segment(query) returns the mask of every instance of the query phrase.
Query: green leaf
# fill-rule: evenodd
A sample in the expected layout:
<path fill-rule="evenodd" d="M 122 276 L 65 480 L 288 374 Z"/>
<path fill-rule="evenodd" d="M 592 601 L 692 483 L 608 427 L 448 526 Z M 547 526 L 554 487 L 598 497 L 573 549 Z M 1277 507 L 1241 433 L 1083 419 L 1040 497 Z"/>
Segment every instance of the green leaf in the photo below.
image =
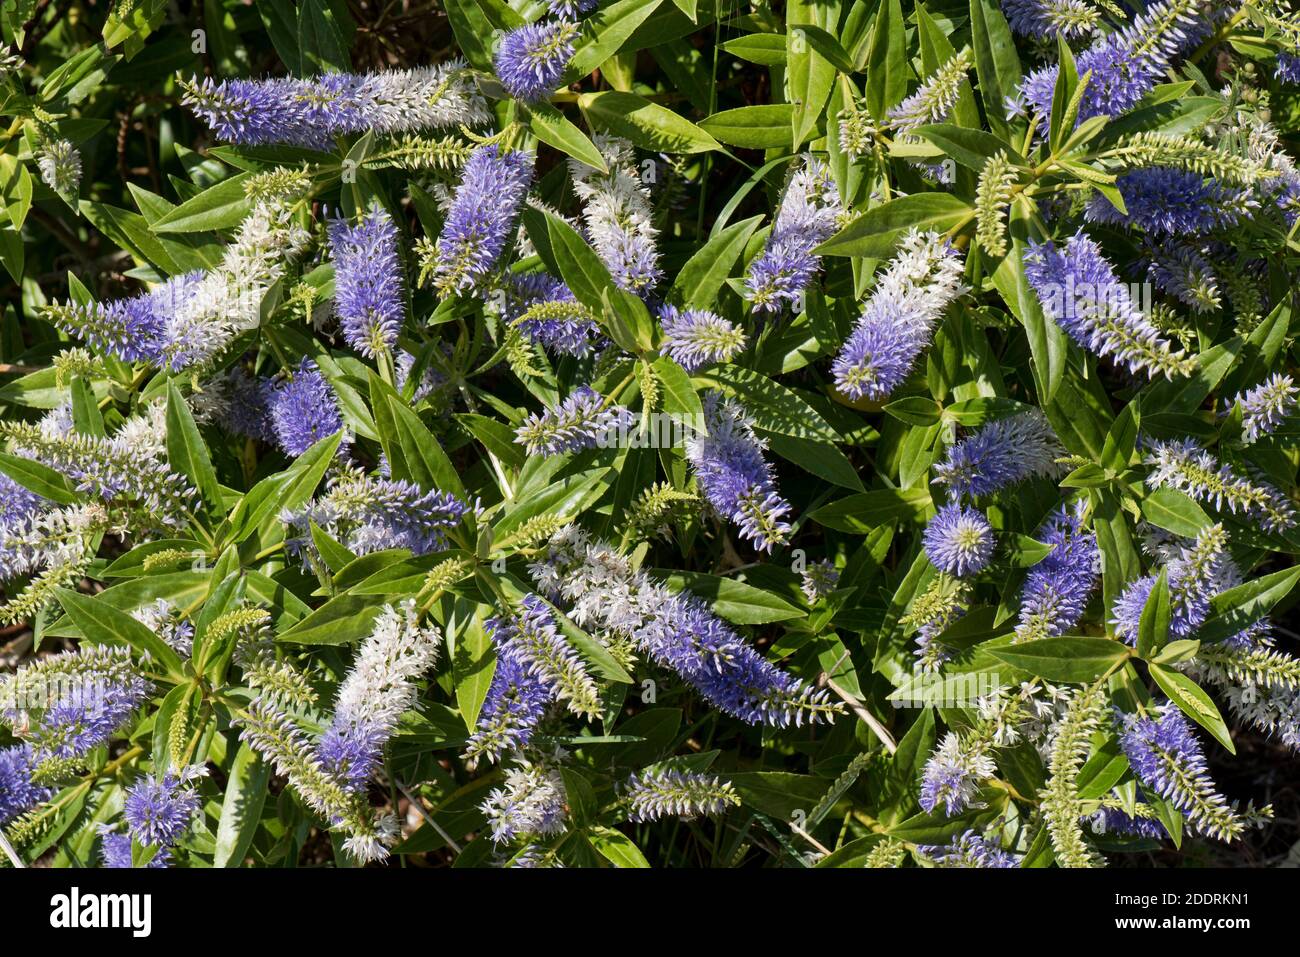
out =
<path fill-rule="evenodd" d="M 1102 467 L 1118 472 L 1128 467 L 1134 460 L 1140 424 L 1140 416 L 1137 399 L 1127 404 L 1115 421 L 1106 437 L 1101 456 Z"/>
<path fill-rule="evenodd" d="M 767 377 L 740 366 L 725 364 L 695 374 L 694 378 L 708 387 L 718 389 L 737 398 L 749 413 L 756 427 L 764 431 L 832 443 L 839 441 L 839 435 L 815 410 L 786 387 Z"/>
<path fill-rule="evenodd" d="M 448 492 L 464 500 L 466 492 L 455 468 L 436 438 L 415 413 L 400 398 L 390 394 L 387 398 L 388 408 L 395 431 L 397 446 L 401 451 L 401 465 L 396 460 L 391 463 L 393 478 L 408 479 L 425 491 L 438 490 Z"/>
<path fill-rule="evenodd" d="M 260 481 L 244 497 L 236 507 L 229 520 L 235 541 L 242 541 L 254 532 L 270 517 L 283 511 L 297 509 L 309 499 L 334 458 L 342 438 L 342 432 L 320 440 L 295 461 L 289 469 Z"/>
<path fill-rule="evenodd" d="M 72 402 L 72 417 L 75 430 L 81 434 L 102 437 L 106 434 L 104 419 L 90 386 L 83 376 L 77 376 L 70 385 L 70 391 Z"/>
<path fill-rule="evenodd" d="M 213 866 L 218 868 L 240 866 L 253 842 L 261 821 L 262 808 L 267 796 L 271 770 L 270 765 L 255 751 L 245 743 L 241 743 L 232 763 L 228 778 L 217 830 Z"/>
<path fill-rule="evenodd" d="M 493 69 L 492 43 L 493 27 L 476 0 L 446 0 L 440 7 L 445 11 L 460 51 L 472 66 L 490 73 Z"/>
<path fill-rule="evenodd" d="M 89 597 L 62 587 L 55 591 L 61 605 L 86 639 L 95 643 L 128 646 L 140 653 L 148 655 L 175 680 L 180 681 L 185 668 L 176 652 L 151 630 L 136 620 L 127 612 L 114 607 L 100 597 Z"/>
<path fill-rule="evenodd" d="M 150 229 L 155 233 L 188 233 L 227 229 L 239 225 L 250 212 L 252 205 L 245 193 L 244 183 L 254 174 L 245 171 L 220 182 L 181 204 L 151 224 Z"/>
<path fill-rule="evenodd" d="M 1067 335 L 1045 312 L 1025 273 L 1023 259 L 1028 248 L 1029 226 L 1024 205 L 1017 203 L 1012 206 L 1010 224 L 1011 251 L 1002 259 L 993 275 L 993 280 L 1006 305 L 1025 329 L 1031 351 L 1034 379 L 1042 406 L 1049 413 L 1064 374 L 1067 356 Z M 971 0 L 974 5 L 982 0 Z"/>
<path fill-rule="evenodd" d="M 606 292 L 615 288 L 607 268 L 585 240 L 566 222 L 553 214 L 530 207 L 523 211 L 522 220 L 530 238 L 549 268 L 558 273 L 577 299 L 599 315 L 603 315 Z"/>
<path fill-rule="evenodd" d="M 635 94 L 616 91 L 603 91 L 595 93 L 583 93 L 578 96 L 579 106 L 594 126 L 631 140 L 634 144 L 650 151 L 689 154 L 721 149 L 719 143 L 708 133 L 675 112 Z"/>
<path fill-rule="evenodd" d="M 603 826 L 594 826 L 586 832 L 587 838 L 599 853 L 618 868 L 649 868 L 650 864 L 638 847 L 623 833 L 612 828 Z"/>
<path fill-rule="evenodd" d="M 1236 753 L 1230 733 L 1217 708 L 1206 692 L 1190 678 L 1180 672 L 1152 662 L 1147 665 L 1151 676 L 1170 699 L 1189 717 L 1208 731 L 1231 753 Z"/>
<path fill-rule="evenodd" d="M 966 202 L 951 194 L 930 192 L 912 194 L 894 199 L 868 211 L 817 248 L 815 252 L 825 255 L 886 259 L 890 256 L 904 234 L 911 228 L 947 232 L 960 223 L 972 219 L 975 212 Z"/>
<path fill-rule="evenodd" d="M 740 58 L 765 66 L 783 66 L 786 61 L 786 43 L 785 36 L 781 34 L 755 33 L 736 38 L 719 44 L 719 48 Z"/>
<path fill-rule="evenodd" d="M 484 606 L 474 606 L 472 614 L 464 626 L 456 633 L 454 654 L 452 663 L 457 703 L 467 729 L 471 732 L 475 729 L 482 704 L 487 694 L 497 662 L 490 641 L 483 626 L 484 616 Z M 463 615 L 468 608 L 466 603 L 457 601 L 457 605 Z"/>
<path fill-rule="evenodd" d="M 763 436 L 772 452 L 812 474 L 825 479 L 840 487 L 859 492 L 866 490 L 854 466 L 835 444 L 815 439 L 807 439 L 776 433 L 764 432 Z"/>
<path fill-rule="evenodd" d="M 877 527 L 918 519 L 932 504 L 930 493 L 926 488 L 907 489 L 883 489 L 852 495 L 816 509 L 810 514 L 810 518 L 825 527 L 856 534 L 865 534 Z"/>
<path fill-rule="evenodd" d="M 599 151 L 589 138 L 554 106 L 543 101 L 533 104 L 526 108 L 530 128 L 539 140 L 559 150 L 602 173 L 608 173 L 608 167 Z"/>
<path fill-rule="evenodd" d="M 1051 681 L 1074 682 L 1090 682 L 1100 677 L 1129 656 L 1129 648 L 1117 641 L 1103 638 L 1074 636 L 1042 639 L 1004 647 L 989 649 L 990 654 L 1012 666 Z"/>
<path fill-rule="evenodd" d="M 188 477 L 198 491 L 209 516 L 221 515 L 222 501 L 220 486 L 206 444 L 203 440 L 187 404 L 173 381 L 167 383 L 168 398 L 166 413 L 166 444 L 169 462 L 174 470 Z"/>
<path fill-rule="evenodd" d="M 692 384 L 689 375 L 673 360 L 667 356 L 660 356 L 651 366 L 655 376 L 663 388 L 662 397 L 662 407 L 664 412 L 692 428 L 702 429 L 704 413 L 701 401 Z"/>
<path fill-rule="evenodd" d="M 956 162 L 976 172 L 980 172 L 989 158 L 1001 151 L 1006 153 L 1011 162 L 1023 165 L 1024 161 L 1015 149 L 1000 138 L 985 131 L 947 124 L 937 124 L 920 126 L 913 132 L 939 147 L 946 156 L 950 157 Z"/>
<path fill-rule="evenodd" d="M 764 624 L 803 617 L 806 612 L 768 591 L 738 580 L 702 573 L 681 571 L 670 569 L 655 569 L 656 576 L 662 577 L 667 585 L 674 590 L 684 589 L 706 601 L 716 614 L 736 624 L 745 625 Z"/>
<path fill-rule="evenodd" d="M 298 41 L 304 69 L 310 66 L 323 73 L 334 72 L 345 72 L 351 69 L 348 43 L 330 5 L 324 0 L 303 0 L 299 8 L 298 25 Z"/>
<path fill-rule="evenodd" d="M 1276 605 L 1286 597 L 1300 579 L 1300 565 L 1257 578 L 1223 592 L 1211 599 L 1209 617 L 1195 635 L 1205 644 L 1233 636 L 1268 615 Z"/>
<path fill-rule="evenodd" d="M 1165 487 L 1149 491 L 1138 501 L 1144 519 L 1154 525 L 1184 537 L 1193 538 L 1214 523 L 1198 504 L 1184 493 L 1174 488 Z"/>
<path fill-rule="evenodd" d="M 906 25 L 900 0 L 882 0 L 865 53 L 865 59 L 858 64 L 866 68 L 865 100 L 869 112 L 877 121 L 884 122 L 887 118 L 887 111 L 904 98 L 910 73 L 907 63 L 906 42 Z"/>
<path fill-rule="evenodd" d="M 910 396 L 891 402 L 884 406 L 884 412 L 907 424 L 927 427 L 938 423 L 942 417 L 943 409 L 935 400 L 927 396 Z"/>
<path fill-rule="evenodd" d="M 660 0 L 620 0 L 602 7 L 588 16 L 585 22 L 585 38 L 578 45 L 563 78 L 566 83 L 571 83 L 599 68 L 607 59 L 619 51 L 642 23 L 651 17 L 659 6 Z"/>
<path fill-rule="evenodd" d="M 980 96 L 993 129 L 1000 132 L 1007 129 L 1005 106 L 1006 98 L 1016 90 L 1020 81 L 1020 64 L 1011 30 L 996 0 L 969 0 L 971 34 Z"/>
<path fill-rule="evenodd" d="M 0 471 L 24 488 L 60 505 L 73 505 L 79 501 L 79 497 L 71 483 L 65 476 L 40 463 L 6 453 L 0 452 Z"/>
<path fill-rule="evenodd" d="M 674 280 L 670 298 L 689 308 L 709 308 L 714 302 L 718 293 L 743 253 L 751 237 L 763 218 L 756 216 L 732 225 L 713 236 L 684 264 Z"/>
<path fill-rule="evenodd" d="M 838 42 L 823 29 L 834 26 L 839 8 L 812 0 L 787 0 L 785 14 L 787 26 L 787 56 L 786 83 L 794 112 L 788 132 L 793 151 L 797 152 L 821 120 L 837 70 L 819 50 L 838 47 Z"/>
<path fill-rule="evenodd" d="M 372 597 L 345 593 L 328 601 L 291 627 L 277 634 L 275 640 L 280 643 L 309 646 L 328 646 L 348 644 L 359 640 L 370 633 L 374 619 L 381 609 Z"/>
<path fill-rule="evenodd" d="M 1138 656 L 1145 659 L 1152 658 L 1152 653 L 1163 647 L 1168 641 L 1170 618 L 1170 598 L 1168 582 L 1168 569 L 1166 565 L 1161 571 L 1144 605 L 1139 622 L 1136 648 Z"/>
<path fill-rule="evenodd" d="M 699 127 L 718 141 L 725 144 L 749 149 L 773 149 L 788 146 L 791 136 L 791 129 L 796 117 L 795 107 L 790 104 L 761 104 L 720 111 L 701 121 Z"/>
<path fill-rule="evenodd" d="M 806 815 L 817 805 L 830 782 L 823 778 L 786 772 L 768 771 L 764 772 L 743 772 L 730 775 L 730 781 L 746 805 L 760 812 L 785 821 L 792 820 L 800 810 Z"/>

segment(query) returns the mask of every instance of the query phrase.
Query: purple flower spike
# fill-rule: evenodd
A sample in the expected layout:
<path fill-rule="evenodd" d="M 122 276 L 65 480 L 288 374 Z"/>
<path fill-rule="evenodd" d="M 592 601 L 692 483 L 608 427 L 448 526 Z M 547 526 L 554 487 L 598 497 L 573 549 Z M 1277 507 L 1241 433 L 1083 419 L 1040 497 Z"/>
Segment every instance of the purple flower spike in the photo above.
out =
<path fill-rule="evenodd" d="M 1052 551 L 1029 571 L 1025 581 L 1016 640 L 1023 641 L 1062 635 L 1081 619 L 1088 601 L 1097 584 L 1100 574 L 1100 555 L 1094 535 L 1084 530 L 1076 513 L 1063 506 L 1045 521 L 1036 534 L 1037 539 L 1054 547 Z"/>
<path fill-rule="evenodd" d="M 313 361 L 305 359 L 291 378 L 274 389 L 269 400 L 271 425 L 277 441 L 285 453 L 292 457 L 300 456 L 317 442 L 340 431 L 344 425 L 334 392 Z"/>
<path fill-rule="evenodd" d="M 501 255 L 532 179 L 534 155 L 526 152 L 501 153 L 496 144 L 478 148 L 466 162 L 461 179 L 436 246 L 434 284 L 441 294 L 470 292 L 482 282 Z"/>
<path fill-rule="evenodd" d="M 779 312 L 785 303 L 796 303 L 820 268 L 820 258 L 812 251 L 836 232 L 843 207 L 835 184 L 826 165 L 810 154 L 805 154 L 801 165 L 787 184 L 770 234 L 762 252 L 752 261 L 746 281 L 746 297 L 758 312 Z"/>
<path fill-rule="evenodd" d="M 910 230 L 901 241 L 897 255 L 877 281 L 853 331 L 833 363 L 832 370 L 838 388 L 851 399 L 884 400 L 907 378 L 923 350 L 927 347 L 946 308 L 966 290 L 961 281 L 964 268 L 962 256 L 939 233 Z"/>
<path fill-rule="evenodd" d="M 792 508 L 776 491 L 771 466 L 763 456 L 765 446 L 754 430 L 753 424 L 739 403 L 710 392 L 703 401 L 707 435 L 693 435 L 687 442 L 686 454 L 703 494 L 720 515 L 736 524 L 742 538 L 749 540 L 761 551 L 768 551 L 787 540 L 791 527 L 784 519 Z"/>
<path fill-rule="evenodd" d="M 745 332 L 709 310 L 678 309 L 670 305 L 664 305 L 660 311 L 660 320 L 664 335 L 664 351 L 688 372 L 692 372 L 707 364 L 728 361 L 743 349 L 745 344 Z"/>
<path fill-rule="evenodd" d="M 543 100 L 555 90 L 574 52 L 574 40 L 579 32 L 575 23 L 560 20 L 543 23 L 529 24 L 510 31 L 502 39 L 494 62 L 497 76 L 513 97 L 528 102 Z"/>
<path fill-rule="evenodd" d="M 1195 363 L 1173 349 L 1147 316 L 1140 311 L 1095 242 L 1080 231 L 1062 246 L 1049 242 L 1040 244 L 1031 242 L 1024 256 L 1025 273 L 1045 311 L 1082 347 L 1100 356 L 1109 356 L 1135 373 L 1162 374 L 1170 378 L 1190 374 Z"/>
<path fill-rule="evenodd" d="M 0 826 L 49 799 L 53 793 L 52 789 L 32 783 L 36 763 L 32 747 L 26 744 L 21 744 L 0 749 Z"/>
<path fill-rule="evenodd" d="M 1128 214 L 1121 214 L 1105 196 L 1096 195 L 1085 212 L 1089 221 L 1111 225 L 1141 228 L 1157 236 L 1181 236 L 1208 232 L 1233 226 L 1255 205 L 1248 191 L 1232 189 L 1194 172 L 1164 167 L 1134 169 L 1119 177 L 1115 185 L 1123 197 Z"/>
<path fill-rule="evenodd" d="M 941 509 L 928 525 L 923 535 L 924 548 L 932 563 L 942 571 L 960 578 L 977 573 L 987 565 L 993 551 L 994 539 L 992 528 L 981 512 L 955 504 L 949 504 Z"/>
<path fill-rule="evenodd" d="M 335 266 L 336 307 L 344 337 L 350 346 L 365 356 L 372 357 L 395 345 L 404 316 L 403 282 L 397 244 L 397 229 L 390 216 L 382 207 L 375 205 L 354 227 L 341 220 L 334 220 L 329 227 L 329 238 Z"/>
<path fill-rule="evenodd" d="M 160 776 L 144 778 L 129 789 L 124 802 L 124 814 L 131 836 L 140 844 L 163 848 L 174 846 L 188 830 L 192 820 L 200 805 L 200 798 L 196 790 L 190 785 L 189 776 L 169 771 Z"/>

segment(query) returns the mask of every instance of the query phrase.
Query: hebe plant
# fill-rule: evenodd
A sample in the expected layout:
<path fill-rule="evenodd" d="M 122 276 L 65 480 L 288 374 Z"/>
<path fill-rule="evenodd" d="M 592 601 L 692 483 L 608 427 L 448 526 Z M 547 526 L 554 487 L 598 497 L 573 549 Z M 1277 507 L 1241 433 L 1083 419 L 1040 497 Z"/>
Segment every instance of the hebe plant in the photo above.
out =
<path fill-rule="evenodd" d="M 1100 866 L 1132 852 L 1230 846 L 1270 823 L 1263 785 L 1215 783 L 1241 740 L 1283 762 L 1300 746 L 1300 661 L 1272 626 L 1299 577 L 1293 319 L 1300 175 L 1286 145 L 1296 131 L 1300 14 L 1288 3 L 837 0 L 742 8 L 710 0 L 338 2 L 43 4 L 22 0 L 3 9 L 0 255 L 10 280 L 0 342 L 0 567 L 5 675 L 0 681 L 0 820 L 6 862 L 140 867 L 390 863 L 402 856 L 458 865 Z"/>

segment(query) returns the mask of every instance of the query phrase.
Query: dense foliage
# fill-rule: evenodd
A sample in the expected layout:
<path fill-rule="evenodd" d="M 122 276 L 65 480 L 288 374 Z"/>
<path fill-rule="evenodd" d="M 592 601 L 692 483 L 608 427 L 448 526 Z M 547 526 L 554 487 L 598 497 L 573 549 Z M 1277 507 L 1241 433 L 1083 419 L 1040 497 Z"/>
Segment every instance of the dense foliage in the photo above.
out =
<path fill-rule="evenodd" d="M 1300 174 L 1289 152 L 1300 72 L 1300 14 L 1285 1 L 795 0 L 743 9 L 708 0 L 270 0 L 209 2 L 14 0 L 0 12 L 0 254 L 7 280 L 0 348 L 0 824 L 5 862 L 134 867 L 381 863 L 535 866 L 1100 866 L 1164 847 L 1191 860 L 1275 826 L 1260 774 L 1220 776 L 1240 742 L 1282 764 L 1300 747 L 1300 664 L 1281 618 L 1298 577 L 1295 303 Z"/>

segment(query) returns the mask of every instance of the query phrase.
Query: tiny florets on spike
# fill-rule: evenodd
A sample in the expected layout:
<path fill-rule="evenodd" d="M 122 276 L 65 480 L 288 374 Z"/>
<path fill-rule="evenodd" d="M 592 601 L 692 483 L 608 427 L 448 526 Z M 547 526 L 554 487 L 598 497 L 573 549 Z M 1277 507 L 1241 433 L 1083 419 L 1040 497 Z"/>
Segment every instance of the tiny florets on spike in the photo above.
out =
<path fill-rule="evenodd" d="M 516 641 L 516 627 L 508 620 L 490 619 L 483 625 L 496 651 L 496 669 L 481 708 L 475 730 L 468 743 L 466 754 L 469 758 L 485 757 L 491 761 L 497 761 L 506 753 L 520 749 L 528 745 L 554 699 L 554 686 L 547 676 L 533 667 L 533 663 Z"/>
<path fill-rule="evenodd" d="M 0 682 L 0 719 L 30 744 L 37 778 L 42 777 L 42 765 L 66 766 L 99 745 L 106 744 L 153 690 L 133 661 L 129 649 L 104 646 L 93 646 L 43 659 L 20 669 L 16 674 Z"/>
<path fill-rule="evenodd" d="M 433 284 L 441 295 L 472 292 L 481 286 L 503 251 L 521 205 L 532 180 L 534 155 L 526 152 L 504 153 L 493 143 L 476 149 L 466 162 L 433 253 Z"/>
<path fill-rule="evenodd" d="M 442 635 L 436 628 L 420 627 L 414 601 L 409 599 L 400 606 L 386 605 L 377 617 L 371 633 L 362 642 L 351 670 L 340 686 L 332 722 L 316 748 L 321 765 L 350 793 L 361 794 L 380 766 L 383 749 L 394 732 L 401 716 L 415 704 L 417 691 L 415 682 L 435 664 Z"/>
<path fill-rule="evenodd" d="M 1084 0 L 1001 0 L 1001 7 L 1011 28 L 1021 36 L 1044 39 L 1062 38 L 1071 40 L 1086 36 L 1094 32 L 1101 18 L 1100 4 L 1094 4 Z"/>
<path fill-rule="evenodd" d="M 335 265 L 335 307 L 345 339 L 352 348 L 369 357 L 394 347 L 405 315 L 401 266 L 398 255 L 398 233 L 390 215 L 377 203 L 353 227 L 341 220 L 330 222 L 329 233 L 331 252 Z"/>
<path fill-rule="evenodd" d="M 890 110 L 888 114 L 892 126 L 896 129 L 906 131 L 928 124 L 941 123 L 946 119 L 956 103 L 967 73 L 972 68 L 972 59 L 969 49 L 963 49 L 940 66 L 916 91 Z"/>
<path fill-rule="evenodd" d="M 664 351 L 688 372 L 693 372 L 707 364 L 731 361 L 744 347 L 746 340 L 744 331 L 712 311 L 699 309 L 680 309 L 666 304 L 660 308 L 659 316 L 664 335 Z"/>
<path fill-rule="evenodd" d="M 1264 481 L 1252 480 L 1238 473 L 1192 439 L 1180 440 L 1156 440 L 1151 442 L 1144 462 L 1153 468 L 1146 481 L 1150 488 L 1175 488 L 1198 500 L 1233 513 L 1256 519 L 1266 531 L 1286 530 L 1296 524 L 1294 507 L 1281 491 Z"/>
<path fill-rule="evenodd" d="M 820 269 L 820 257 L 812 251 L 832 236 L 838 228 L 843 206 L 836 186 L 827 165 L 810 154 L 804 154 L 801 164 L 786 185 L 772 228 L 762 252 L 751 263 L 746 280 L 746 297 L 758 312 L 779 312 L 784 303 L 796 303 Z"/>
<path fill-rule="evenodd" d="M 838 584 L 840 574 L 832 561 L 822 560 L 807 565 L 802 574 L 801 590 L 810 604 L 814 603 L 833 592 Z"/>
<path fill-rule="evenodd" d="M 669 768 L 634 773 L 626 784 L 626 800 L 628 804 L 628 819 L 634 822 L 648 822 L 671 816 L 686 819 L 723 814 L 728 808 L 741 805 L 740 798 L 730 783 L 711 775 L 687 772 Z"/>
<path fill-rule="evenodd" d="M 1192 171 L 1162 167 L 1132 170 L 1120 176 L 1114 185 L 1123 197 L 1126 212 L 1122 213 L 1103 195 L 1094 196 L 1086 211 L 1086 217 L 1090 222 L 1141 228 L 1157 236 L 1183 236 L 1211 232 L 1238 224 L 1258 204 L 1244 188 L 1228 187 Z"/>
<path fill-rule="evenodd" d="M 38 157 L 38 167 L 43 182 L 53 191 L 62 195 L 74 195 L 78 190 L 82 175 L 82 159 L 80 154 L 70 141 L 61 139 L 47 143 L 40 151 Z"/>
<path fill-rule="evenodd" d="M 503 289 L 502 319 L 518 328 L 531 340 L 557 353 L 582 358 L 595 352 L 608 343 L 591 309 L 578 301 L 564 283 L 545 273 L 512 274 Z"/>
<path fill-rule="evenodd" d="M 579 33 L 576 23 L 560 20 L 542 23 L 527 24 L 510 31 L 502 37 L 494 62 L 497 77 L 513 97 L 530 103 L 544 99 L 554 91 L 574 52 L 574 41 Z"/>
<path fill-rule="evenodd" d="M 1293 85 L 1300 84 L 1300 55 L 1282 52 L 1278 54 L 1275 66 L 1275 77 L 1280 82 Z"/>
<path fill-rule="evenodd" d="M 1095 535 L 1084 530 L 1076 511 L 1063 506 L 1046 520 L 1034 536 L 1039 540 L 1053 546 L 1053 550 L 1026 574 L 1016 634 L 1017 641 L 1026 641 L 1061 635 L 1076 625 L 1082 617 L 1089 598 L 1095 589 L 1100 576 L 1100 556 Z"/>
<path fill-rule="evenodd" d="M 1147 276 L 1155 287 L 1174 297 L 1194 311 L 1200 313 L 1214 313 L 1221 308 L 1222 303 L 1218 276 L 1210 260 L 1212 254 L 1209 247 L 1171 240 L 1163 240 L 1158 243 L 1151 242 L 1144 246 L 1147 263 Z"/>
<path fill-rule="evenodd" d="M 1126 286 L 1119 281 L 1097 244 L 1080 231 L 1060 246 L 1052 242 L 1031 243 L 1024 257 L 1025 273 L 1045 311 L 1081 346 L 1100 356 L 1109 356 L 1135 373 L 1162 374 L 1168 377 L 1190 375 L 1196 363 L 1175 350 L 1134 303 Z"/>
<path fill-rule="evenodd" d="M 1169 702 L 1154 708 L 1149 716 L 1133 714 L 1123 716 L 1123 732 L 1120 738 L 1120 745 L 1140 783 L 1171 803 L 1186 816 L 1190 824 L 1199 832 L 1227 841 L 1239 836 L 1245 827 L 1242 817 L 1230 807 L 1209 777 L 1202 747 L 1191 726 L 1178 708 Z"/>
<path fill-rule="evenodd" d="M 1005 220 L 1013 195 L 1013 189 L 1019 177 L 1018 169 L 1009 161 L 1003 149 L 988 159 L 981 170 L 976 192 L 977 238 L 980 244 L 991 257 L 1000 258 L 1007 253 L 1007 228 Z"/>
<path fill-rule="evenodd" d="M 127 791 L 123 811 L 131 837 L 140 844 L 160 848 L 168 848 L 176 845 L 189 829 L 200 804 L 200 797 L 193 785 L 193 780 L 207 772 L 202 768 L 188 768 L 180 772 L 171 771 L 141 779 Z"/>
<path fill-rule="evenodd" d="M 983 782 L 993 777 L 998 770 L 986 742 L 981 739 L 965 742 L 955 733 L 950 731 L 944 737 L 926 762 L 922 775 L 919 804 L 928 813 L 941 806 L 948 816 L 952 816 L 971 806 L 978 806 L 975 801 Z"/>
<path fill-rule="evenodd" d="M 1209 616 L 1210 601 L 1224 583 L 1226 566 L 1230 561 L 1226 554 L 1227 537 L 1221 525 L 1213 525 L 1204 529 L 1190 545 L 1174 547 L 1166 566 L 1170 605 L 1169 633 L 1176 639 L 1190 638 Z M 1113 613 L 1116 634 L 1130 644 L 1136 644 L 1141 615 L 1157 579 L 1154 574 L 1134 581 L 1117 599 Z"/>
<path fill-rule="evenodd" d="M 305 358 L 291 377 L 273 388 L 268 397 L 269 417 L 272 430 L 279 445 L 288 456 L 295 457 L 300 456 L 319 441 L 340 431 L 343 427 L 343 420 L 334 391 L 314 361 Z"/>
<path fill-rule="evenodd" d="M 752 421 L 736 401 L 711 392 L 705 395 L 703 407 L 707 434 L 693 434 L 687 441 L 686 456 L 693 468 L 703 494 L 720 515 L 736 524 L 742 537 L 751 541 L 761 550 L 768 551 L 786 540 L 792 527 L 783 519 L 792 509 L 776 490 L 771 466 L 764 457 L 765 445 L 754 430 Z"/>
<path fill-rule="evenodd" d="M 537 675 L 543 679 L 556 699 L 564 701 L 571 712 L 595 718 L 600 710 L 599 691 L 586 666 L 576 652 L 560 634 L 552 608 L 537 595 L 530 594 L 523 597 L 520 613 L 502 627 L 508 630 L 513 652 Z"/>
<path fill-rule="evenodd" d="M 595 143 L 608 167 L 609 173 L 602 173 L 576 159 L 570 159 L 568 163 L 574 191 L 583 202 L 582 220 L 587 237 L 619 288 L 641 295 L 649 294 L 661 276 L 656 240 L 658 232 L 653 223 L 654 212 L 649 193 L 640 176 L 632 143 L 622 138 L 597 135 Z"/>
<path fill-rule="evenodd" d="M 941 234 L 912 229 L 901 239 L 898 252 L 878 280 L 851 334 L 831 366 L 838 389 L 850 398 L 880 401 L 889 396 L 909 375 L 922 351 L 929 345 L 933 333 L 948 306 L 967 290 L 962 281 L 964 266 L 962 257 Z"/>
<path fill-rule="evenodd" d="M 424 492 L 411 482 L 366 474 L 354 469 L 345 469 L 331 479 L 328 489 L 301 509 L 281 516 L 296 534 L 287 540 L 289 553 L 310 558 L 316 557 L 310 531 L 311 521 L 355 554 L 362 555 L 388 549 L 405 548 L 418 556 L 441 550 L 446 544 L 446 531 L 459 525 L 468 507 L 451 494 L 435 490 Z"/>
<path fill-rule="evenodd" d="M 1210 34 L 1217 16 L 1229 8 L 1204 0 L 1162 0 L 1152 4 L 1126 28 L 1103 36 L 1075 58 L 1079 77 L 1090 74 L 1089 81 L 1083 92 L 1078 117 L 1080 121 L 1102 115 L 1116 117 L 1134 108 L 1165 76 L 1175 58 L 1192 49 Z M 1020 92 L 1045 128 L 1049 118 L 1059 67 L 1053 64 L 1028 75 L 1021 84 Z"/>
<path fill-rule="evenodd" d="M 960 578 L 976 574 L 986 566 L 992 555 L 994 544 L 993 531 L 984 515 L 974 509 L 955 504 L 949 504 L 940 509 L 927 526 L 923 535 L 924 548 L 932 563 L 941 570 Z"/>
<path fill-rule="evenodd" d="M 130 834 L 117 832 L 112 829 L 112 825 L 100 824 L 97 828 L 100 839 L 100 859 L 105 869 L 129 869 L 134 867 L 132 838 Z M 149 869 L 164 869 L 170 867 L 171 855 L 168 848 L 160 848 L 153 855 L 145 866 Z"/>
<path fill-rule="evenodd" d="M 1039 409 L 1032 410 L 991 422 L 950 448 L 944 460 L 934 466 L 935 481 L 945 483 L 954 495 L 976 497 L 985 496 L 1032 477 L 1058 477 L 1064 469 L 1056 461 L 1066 454 L 1045 416 Z"/>
<path fill-rule="evenodd" d="M 490 115 L 464 60 L 452 59 L 435 66 L 367 74 L 331 73 L 312 78 L 231 79 L 217 82 L 209 78 L 184 84 L 183 102 L 205 120 L 221 140 L 244 145 L 289 144 L 328 152 L 336 136 L 371 131 L 386 134 L 484 124 Z"/>
<path fill-rule="evenodd" d="M 618 442 L 620 435 L 632 426 L 634 420 L 631 412 L 623 406 L 609 405 L 599 393 L 587 386 L 580 386 L 555 408 L 530 415 L 516 431 L 516 442 L 524 446 L 530 454 L 547 456 L 593 448 L 612 446 Z"/>
<path fill-rule="evenodd" d="M 505 785 L 490 792 L 480 808 L 487 818 L 494 842 L 503 843 L 525 838 L 543 837 L 563 832 L 567 818 L 566 793 L 561 775 L 554 770 L 522 759 L 506 773 Z"/>
<path fill-rule="evenodd" d="M 1240 403 L 1242 408 L 1242 444 L 1252 444 L 1261 437 L 1273 433 L 1285 419 L 1296 411 L 1300 394 L 1291 376 L 1275 373 L 1259 385 L 1238 395 L 1235 401 Z"/>
<path fill-rule="evenodd" d="M 553 535 L 546 559 L 530 565 L 530 572 L 543 594 L 569 602 L 572 617 L 581 627 L 601 630 L 625 639 L 656 662 L 675 671 L 716 707 L 746 722 L 781 727 L 832 719 L 842 708 L 828 701 L 825 691 L 811 687 L 768 662 L 693 596 L 672 593 L 629 565 L 627 558 L 605 543 L 591 540 L 583 531 L 571 525 Z"/>
<path fill-rule="evenodd" d="M 937 866 L 947 868 L 1015 868 L 1020 866 L 1020 858 L 1003 850 L 997 837 L 987 837 L 974 830 L 968 830 L 956 837 L 949 845 L 917 845 L 917 853 L 931 860 Z"/>
<path fill-rule="evenodd" d="M 4 825 L 45 801 L 54 794 L 52 789 L 33 782 L 38 760 L 30 744 L 19 744 L 0 749 L 0 825 Z"/>
<path fill-rule="evenodd" d="M 133 612 L 132 616 L 160 637 L 179 654 L 187 657 L 191 654 L 194 635 L 194 624 L 183 618 L 180 610 L 172 602 L 160 597 L 153 602 Z"/>

